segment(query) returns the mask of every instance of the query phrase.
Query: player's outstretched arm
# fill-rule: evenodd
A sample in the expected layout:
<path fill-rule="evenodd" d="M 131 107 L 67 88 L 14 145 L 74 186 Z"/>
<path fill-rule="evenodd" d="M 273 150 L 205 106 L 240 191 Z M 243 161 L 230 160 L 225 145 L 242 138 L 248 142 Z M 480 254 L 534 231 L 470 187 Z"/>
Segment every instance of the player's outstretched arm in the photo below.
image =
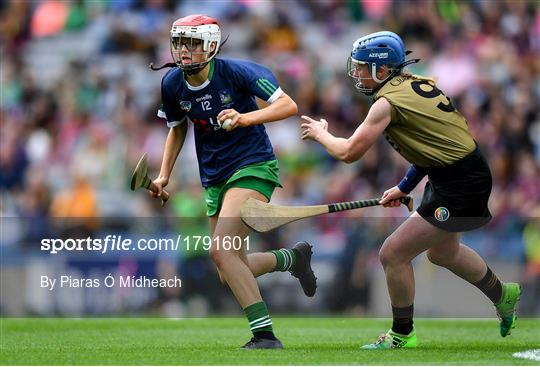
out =
<path fill-rule="evenodd" d="M 150 192 L 153 197 L 157 197 L 161 196 L 162 190 L 168 184 L 171 173 L 178 155 L 184 143 L 187 132 L 187 121 L 169 129 L 166 141 L 163 156 L 159 177 L 153 181 L 159 189 L 157 193 Z"/>
<path fill-rule="evenodd" d="M 222 123 L 228 119 L 232 119 L 230 129 L 254 125 L 281 120 L 285 119 L 294 115 L 298 112 L 297 104 L 286 94 L 284 93 L 272 103 L 266 107 L 261 109 L 242 114 L 233 109 L 227 109 L 220 112 L 217 119 Z"/>
<path fill-rule="evenodd" d="M 335 137 L 327 130 L 327 122 L 324 120 L 318 121 L 306 116 L 302 116 L 303 121 L 301 127 L 303 128 L 302 135 L 302 139 L 308 139 L 317 141 L 322 144 L 330 155 L 339 160 L 349 163 L 359 160 L 371 146 L 388 125 L 391 119 L 391 105 L 386 99 L 381 98 L 374 103 L 365 119 L 356 130 L 352 136 L 348 139 Z"/>

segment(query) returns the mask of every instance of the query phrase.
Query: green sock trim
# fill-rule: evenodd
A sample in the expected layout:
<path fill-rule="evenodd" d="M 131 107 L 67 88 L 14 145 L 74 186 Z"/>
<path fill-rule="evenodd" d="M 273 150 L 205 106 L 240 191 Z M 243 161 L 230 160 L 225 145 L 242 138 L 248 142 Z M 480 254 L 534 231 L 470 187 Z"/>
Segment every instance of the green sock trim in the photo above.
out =
<path fill-rule="evenodd" d="M 269 315 L 267 307 L 264 301 L 259 302 L 249 306 L 244 309 L 245 314 L 248 320 L 250 326 L 250 330 L 254 333 L 255 332 L 259 332 L 266 331 L 273 332 L 271 319 Z"/>
<path fill-rule="evenodd" d="M 279 250 L 274 250 L 270 251 L 276 256 L 276 268 L 272 271 L 287 271 L 291 269 L 295 265 L 296 261 L 296 255 L 293 250 L 289 249 L 281 249 Z"/>
<path fill-rule="evenodd" d="M 279 250 L 272 250 L 271 253 L 273 253 L 275 255 L 276 259 L 276 265 L 273 271 L 282 271 L 284 264 L 285 261 L 284 256 Z"/>

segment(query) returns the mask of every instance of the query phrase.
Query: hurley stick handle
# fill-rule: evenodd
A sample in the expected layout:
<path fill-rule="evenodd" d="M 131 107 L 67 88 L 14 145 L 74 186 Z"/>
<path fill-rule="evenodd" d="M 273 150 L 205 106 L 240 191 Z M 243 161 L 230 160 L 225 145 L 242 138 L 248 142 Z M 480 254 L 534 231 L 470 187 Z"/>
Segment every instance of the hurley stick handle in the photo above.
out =
<path fill-rule="evenodd" d="M 161 196 L 162 202 L 161 204 L 163 207 L 168 200 L 170 196 L 170 195 L 167 191 L 163 189 L 162 192 Z M 149 183 L 147 187 L 146 188 L 154 193 L 158 194 L 158 188 L 154 183 L 153 181 L 149 181 Z"/>
<path fill-rule="evenodd" d="M 380 205 L 380 200 L 383 198 L 378 198 L 374 199 L 370 199 L 354 201 L 345 202 L 330 204 L 328 206 L 328 212 L 330 213 L 361 208 L 367 207 L 376 206 Z M 413 210 L 413 199 L 410 195 L 399 199 L 400 202 L 407 207 L 410 212 Z"/>
<path fill-rule="evenodd" d="M 158 188 L 154 183 L 148 176 L 147 156 L 146 152 L 140 159 L 137 164 L 133 172 L 131 177 L 130 186 L 131 190 L 135 190 L 140 187 L 143 187 L 157 194 L 159 192 Z M 168 192 L 162 189 L 161 200 L 161 206 L 163 207 L 168 200 L 170 196 Z"/>

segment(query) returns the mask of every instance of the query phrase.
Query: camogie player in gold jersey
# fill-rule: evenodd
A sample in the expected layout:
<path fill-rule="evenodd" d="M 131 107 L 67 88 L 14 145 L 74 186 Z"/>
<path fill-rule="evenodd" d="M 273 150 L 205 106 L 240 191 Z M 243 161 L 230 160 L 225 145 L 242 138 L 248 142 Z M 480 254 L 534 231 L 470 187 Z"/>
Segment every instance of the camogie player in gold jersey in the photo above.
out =
<path fill-rule="evenodd" d="M 361 349 L 413 348 L 417 346 L 417 337 L 413 325 L 414 278 L 411 261 L 425 250 L 430 262 L 446 268 L 477 287 L 493 302 L 500 320 L 500 335 L 506 337 L 515 326 L 515 310 L 521 291 L 518 283 L 502 283 L 475 251 L 460 242 L 460 232 L 469 231 L 485 224 L 492 218 L 487 206 L 492 184 L 490 170 L 468 129 L 466 120 L 431 79 L 411 74 L 403 70 L 405 66 L 420 60 L 405 60 L 406 51 L 402 40 L 396 33 L 385 31 L 367 35 L 355 41 L 348 62 L 348 74 L 354 81 L 356 88 L 365 94 L 373 96 L 373 103 L 365 119 L 349 139 L 336 137 L 327 131 L 328 123 L 324 120 L 317 121 L 302 115 L 302 138 L 316 141 L 323 145 L 332 157 L 348 163 L 359 160 L 381 134 L 411 165 L 404 179 L 396 186 L 385 191 L 380 203 L 387 207 L 398 206 L 398 199 L 407 195 L 427 174 L 428 180 L 420 206 L 398 229 L 387 238 L 380 249 L 379 256 L 386 275 L 393 315 L 393 325 L 389 331 L 372 344 L 364 345 Z"/>

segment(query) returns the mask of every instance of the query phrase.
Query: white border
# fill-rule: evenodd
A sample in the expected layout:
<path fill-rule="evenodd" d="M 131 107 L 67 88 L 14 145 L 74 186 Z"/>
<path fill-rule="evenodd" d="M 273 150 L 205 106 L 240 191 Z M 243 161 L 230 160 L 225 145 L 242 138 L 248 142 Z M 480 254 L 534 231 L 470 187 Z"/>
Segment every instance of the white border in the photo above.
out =
<path fill-rule="evenodd" d="M 279 86 L 278 88 L 267 101 L 267 102 L 271 104 L 277 100 L 284 92 L 283 91 Z"/>

